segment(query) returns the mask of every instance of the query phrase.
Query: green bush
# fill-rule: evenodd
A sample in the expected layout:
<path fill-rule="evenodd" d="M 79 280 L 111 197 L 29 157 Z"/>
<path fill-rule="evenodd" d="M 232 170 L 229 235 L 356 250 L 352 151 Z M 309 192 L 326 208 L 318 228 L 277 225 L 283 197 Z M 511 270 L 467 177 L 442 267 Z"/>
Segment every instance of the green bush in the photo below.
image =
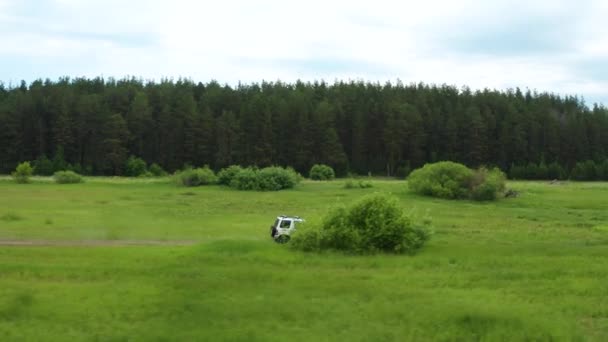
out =
<path fill-rule="evenodd" d="M 150 165 L 149 170 L 149 171 L 153 176 L 158 177 L 162 177 L 167 175 L 167 172 L 159 165 L 155 163 L 154 163 Z"/>
<path fill-rule="evenodd" d="M 311 167 L 309 174 L 310 179 L 315 180 L 331 180 L 335 178 L 335 172 L 330 166 L 322 164 L 316 164 Z"/>
<path fill-rule="evenodd" d="M 53 165 L 53 161 L 49 160 L 44 154 L 37 159 L 33 162 L 34 172 L 37 175 L 46 176 L 50 176 L 53 174 L 54 170 Z"/>
<path fill-rule="evenodd" d="M 505 189 L 506 176 L 500 169 L 496 168 L 489 170 L 483 167 L 474 171 L 461 164 L 450 162 L 441 162 L 433 164 L 426 164 L 423 168 L 415 170 L 408 178 L 408 185 L 412 191 L 424 195 L 449 199 L 458 199 L 469 198 L 475 200 L 496 200 Z M 512 166 L 511 171 L 520 172 Z"/>
<path fill-rule="evenodd" d="M 251 168 L 242 168 L 239 172 L 235 174 L 230 183 L 230 186 L 239 190 L 246 190 L 255 191 L 260 190 L 258 170 Z"/>
<path fill-rule="evenodd" d="M 293 188 L 299 181 L 299 175 L 292 169 L 273 166 L 274 167 L 267 167 L 260 170 L 252 168 L 246 168 L 242 169 L 235 174 L 230 182 L 230 186 L 239 190 L 268 191 L 276 191 L 284 189 Z"/>
<path fill-rule="evenodd" d="M 267 167 L 259 170 L 260 186 L 261 190 L 268 191 L 266 190 L 274 191 L 283 189 L 287 189 L 295 187 L 299 181 L 298 175 L 293 169 L 289 168 L 285 168 L 273 166 L 271 167 Z"/>
<path fill-rule="evenodd" d="M 498 196 L 504 192 L 506 184 L 506 176 L 500 169 L 496 168 L 489 170 L 483 167 L 477 170 L 476 170 L 472 178 L 470 187 L 471 193 L 471 198 L 475 200 L 482 201 L 494 200 L 498 198 Z"/>
<path fill-rule="evenodd" d="M 69 184 L 80 183 L 84 181 L 82 176 L 72 171 L 58 171 L 53 174 L 54 181 L 59 184 Z"/>
<path fill-rule="evenodd" d="M 16 169 L 12 174 L 12 176 L 17 183 L 28 183 L 30 182 L 30 178 L 32 175 L 34 171 L 29 161 L 27 161 L 19 164 L 16 168 Z"/>
<path fill-rule="evenodd" d="M 597 179 L 598 168 L 593 160 L 588 160 L 584 162 L 577 162 L 571 173 L 571 178 L 575 180 L 586 181 L 591 181 Z"/>
<path fill-rule="evenodd" d="M 221 169 L 218 173 L 218 184 L 226 185 L 230 185 L 235 176 L 243 169 L 241 166 L 237 165 L 231 165 L 231 166 Z"/>
<path fill-rule="evenodd" d="M 190 169 L 186 169 L 182 171 L 175 174 L 175 180 L 177 184 L 190 187 L 214 184 L 217 182 L 217 178 L 214 172 L 207 166 L 202 168 Z"/>
<path fill-rule="evenodd" d="M 345 181 L 344 187 L 345 189 L 364 188 L 369 188 L 373 187 L 373 183 L 371 181 L 367 180 L 359 179 L 360 180 L 353 179 L 349 179 Z"/>
<path fill-rule="evenodd" d="M 146 163 L 143 159 L 135 157 L 136 156 L 130 156 L 126 162 L 125 167 L 125 175 L 129 177 L 138 177 L 146 173 L 147 169 L 147 167 Z"/>
<path fill-rule="evenodd" d="M 408 177 L 408 186 L 414 192 L 424 195 L 449 199 L 456 199 L 469 197 L 469 186 L 473 171 L 461 164 L 448 161 L 444 161 L 436 163 L 424 165 L 422 168 L 414 170 Z"/>
<path fill-rule="evenodd" d="M 325 250 L 337 250 L 360 254 L 380 252 L 397 253 L 412 253 L 421 247 L 430 238 L 430 231 L 426 226 L 413 224 L 410 218 L 405 215 L 398 202 L 394 196 L 382 194 L 374 194 L 363 198 L 349 207 L 342 207 L 329 212 L 325 217 L 320 227 L 308 227 L 294 234 L 292 241 L 292 246 L 297 249 L 306 251 Z"/>

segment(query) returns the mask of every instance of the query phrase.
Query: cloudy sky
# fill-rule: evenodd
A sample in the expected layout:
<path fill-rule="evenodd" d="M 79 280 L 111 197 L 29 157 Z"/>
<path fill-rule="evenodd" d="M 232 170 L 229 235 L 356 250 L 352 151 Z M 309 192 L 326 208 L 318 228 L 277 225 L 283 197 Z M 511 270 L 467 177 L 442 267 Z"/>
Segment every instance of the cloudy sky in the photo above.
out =
<path fill-rule="evenodd" d="M 204 82 L 214 79 L 222 83 L 273 81 L 356 79 L 379 81 L 419 82 L 502 89 L 517 87 L 583 96 L 589 106 L 597 101 L 608 105 L 608 1 L 501 1 L 432 0 L 420 1 L 347 1 L 311 0 L 307 1 L 267 0 L 263 1 L 109 0 L 0 0 L 0 81 L 10 84 L 42 78 L 56 79 L 61 76 L 114 77 L 134 76 L 158 80 L 163 77 L 185 77 Z"/>

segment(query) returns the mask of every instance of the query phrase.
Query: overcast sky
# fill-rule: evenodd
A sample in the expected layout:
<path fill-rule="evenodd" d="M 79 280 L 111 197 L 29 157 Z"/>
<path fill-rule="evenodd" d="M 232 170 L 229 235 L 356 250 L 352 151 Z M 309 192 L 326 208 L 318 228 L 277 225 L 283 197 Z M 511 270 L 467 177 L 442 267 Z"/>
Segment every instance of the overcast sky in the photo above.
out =
<path fill-rule="evenodd" d="M 21 80 L 31 81 L 38 78 L 56 79 L 61 76 L 116 77 L 132 76 L 158 80 L 163 77 L 185 77 L 204 82 L 214 79 L 222 83 L 273 81 L 356 79 L 379 81 L 419 82 L 502 89 L 517 87 L 566 94 L 584 96 L 588 105 L 598 102 L 608 104 L 608 1 L 473 1 L 383 1 L 310 1 L 269 0 L 265 1 L 107 0 L 0 0 L 0 82 L 16 84 Z"/>

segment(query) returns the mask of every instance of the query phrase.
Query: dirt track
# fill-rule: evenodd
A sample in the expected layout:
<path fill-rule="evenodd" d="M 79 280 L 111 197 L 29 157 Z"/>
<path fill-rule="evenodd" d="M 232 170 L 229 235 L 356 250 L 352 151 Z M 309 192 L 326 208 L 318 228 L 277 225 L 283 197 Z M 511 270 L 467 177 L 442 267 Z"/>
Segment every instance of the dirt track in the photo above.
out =
<path fill-rule="evenodd" d="M 114 246 L 118 247 L 125 246 L 187 246 L 196 244 L 198 241 L 186 240 L 176 240 L 172 241 L 160 240 L 0 240 L 0 246 L 12 246 L 19 247 L 38 246 L 45 247 L 43 246 L 56 247 L 81 247 Z"/>

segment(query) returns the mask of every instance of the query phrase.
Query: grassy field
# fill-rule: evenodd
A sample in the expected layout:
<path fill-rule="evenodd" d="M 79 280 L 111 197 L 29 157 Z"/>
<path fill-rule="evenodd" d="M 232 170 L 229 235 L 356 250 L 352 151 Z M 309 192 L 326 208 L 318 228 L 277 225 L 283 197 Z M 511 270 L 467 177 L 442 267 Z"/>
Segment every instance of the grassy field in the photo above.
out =
<path fill-rule="evenodd" d="M 113 241 L 162 240 L 165 246 L 54 246 L 16 247 L 0 246 L 0 341 L 91 341 L 172 341 L 176 340 L 281 341 L 285 340 L 414 341 L 438 340 L 453 341 L 554 340 L 608 341 L 608 183 L 549 183 L 513 182 L 508 186 L 521 192 L 521 197 L 490 203 L 429 199 L 409 194 L 404 181 L 375 180 L 373 189 L 343 189 L 343 181 L 301 183 L 296 189 L 270 193 L 241 192 L 221 187 L 180 188 L 164 180 L 135 180 L 95 178 L 78 185 L 57 185 L 40 178 L 32 184 L 18 185 L 0 178 L 0 240 L 73 241 Z M 314 224 L 331 206 L 351 202 L 373 191 L 390 192 L 399 197 L 405 209 L 420 217 L 427 213 L 432 217 L 435 235 L 417 256 L 351 256 L 333 253 L 311 254 L 296 252 L 270 241 L 267 228 L 278 214 L 298 214 Z M 171 245 L 172 241 L 195 243 L 191 245 Z"/>

